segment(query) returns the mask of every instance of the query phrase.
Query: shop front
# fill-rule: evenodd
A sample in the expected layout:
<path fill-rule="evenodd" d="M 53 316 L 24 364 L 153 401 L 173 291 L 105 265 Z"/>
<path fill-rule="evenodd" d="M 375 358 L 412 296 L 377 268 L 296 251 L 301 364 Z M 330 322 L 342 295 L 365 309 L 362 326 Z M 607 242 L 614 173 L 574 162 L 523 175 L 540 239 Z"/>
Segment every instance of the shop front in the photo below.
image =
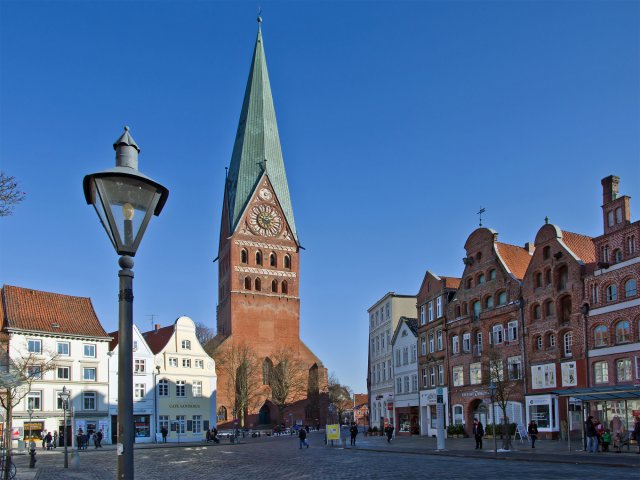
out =
<path fill-rule="evenodd" d="M 409 407 L 397 407 L 395 411 L 396 417 L 396 434 L 404 436 L 416 434 L 420 434 L 419 421 L 419 407 L 415 406 L 411 406 Z"/>
<path fill-rule="evenodd" d="M 420 434 L 424 436 L 430 436 L 435 437 L 437 434 L 437 389 L 435 387 L 434 389 L 424 390 L 420 392 Z M 444 408 L 444 412 L 448 412 L 449 407 L 447 402 L 448 396 L 448 392 L 447 387 L 439 387 L 443 392 Z M 449 423 L 448 417 L 445 413 L 445 423 L 444 421 L 445 433 Z"/>
<path fill-rule="evenodd" d="M 546 394 L 544 395 L 531 395 L 525 397 L 526 407 L 526 420 L 527 424 L 532 421 L 537 422 L 538 430 L 542 438 L 556 438 L 560 428 L 558 401 L 558 395 Z"/>

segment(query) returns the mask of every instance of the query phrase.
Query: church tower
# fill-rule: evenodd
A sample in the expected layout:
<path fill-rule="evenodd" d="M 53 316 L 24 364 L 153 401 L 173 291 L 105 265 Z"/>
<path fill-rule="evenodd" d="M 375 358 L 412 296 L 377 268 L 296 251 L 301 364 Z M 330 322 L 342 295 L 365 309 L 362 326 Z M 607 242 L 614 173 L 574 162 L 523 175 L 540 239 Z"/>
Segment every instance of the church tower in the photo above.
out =
<path fill-rule="evenodd" d="M 218 256 L 217 346 L 248 345 L 267 369 L 273 364 L 273 354 L 276 349 L 286 348 L 311 370 L 309 374 L 320 378 L 320 383 L 326 384 L 326 371 L 319 360 L 300 340 L 299 254 L 300 247 L 286 175 L 268 74 L 259 19 L 259 27 L 229 168 L 226 176 Z M 254 418 L 253 424 L 276 423 L 276 411 L 269 401 L 270 391 L 266 379 L 262 394 L 260 418 Z M 222 407 L 229 413 L 233 408 L 232 392 L 224 392 L 224 379 L 219 378 L 218 407 L 220 424 L 224 424 Z M 317 404 L 312 407 L 301 401 L 296 412 L 295 418 L 311 423 L 323 417 Z M 259 412 L 247 412 L 250 418 Z"/>

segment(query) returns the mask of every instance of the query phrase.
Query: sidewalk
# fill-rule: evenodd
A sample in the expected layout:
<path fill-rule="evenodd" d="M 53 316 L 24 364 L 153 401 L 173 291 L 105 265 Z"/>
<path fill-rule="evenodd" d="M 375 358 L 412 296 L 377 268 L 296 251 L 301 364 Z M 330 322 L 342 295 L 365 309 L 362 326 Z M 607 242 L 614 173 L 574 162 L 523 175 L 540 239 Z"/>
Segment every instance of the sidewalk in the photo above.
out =
<path fill-rule="evenodd" d="M 445 443 L 445 451 L 437 451 L 437 443 L 435 438 L 414 436 L 393 438 L 391 443 L 387 443 L 386 437 L 377 437 L 358 435 L 355 449 L 394 453 L 401 453 L 504 460 L 519 461 L 533 461 L 636 468 L 640 468 L 640 456 L 637 445 L 632 445 L 628 453 L 625 446 L 623 453 L 610 452 L 591 454 L 582 451 L 582 445 L 573 443 L 570 451 L 566 442 L 551 440 L 537 440 L 535 449 L 531 448 L 529 443 L 518 440 L 512 440 L 512 450 L 508 452 L 502 452 L 494 453 L 494 443 L 492 438 L 484 438 L 482 450 L 475 450 L 475 440 L 471 438 L 448 438 Z M 501 440 L 497 438 L 497 448 L 501 449 Z"/>

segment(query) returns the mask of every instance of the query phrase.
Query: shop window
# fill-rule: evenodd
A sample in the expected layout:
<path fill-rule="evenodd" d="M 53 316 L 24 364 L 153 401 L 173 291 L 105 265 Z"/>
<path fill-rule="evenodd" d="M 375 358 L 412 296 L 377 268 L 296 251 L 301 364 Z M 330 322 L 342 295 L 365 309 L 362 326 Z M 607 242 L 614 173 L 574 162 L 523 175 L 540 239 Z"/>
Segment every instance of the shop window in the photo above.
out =
<path fill-rule="evenodd" d="M 608 383 L 609 379 L 608 378 L 608 364 L 606 361 L 594 362 L 594 371 L 595 383 L 598 384 Z"/>
<path fill-rule="evenodd" d="M 631 360 L 627 358 L 628 359 L 620 359 L 616 361 L 616 368 L 617 378 L 618 382 L 628 382 L 632 381 L 632 369 Z"/>
<path fill-rule="evenodd" d="M 460 425 L 464 424 L 463 406 L 461 405 L 454 405 L 453 408 L 453 423 L 456 425 Z"/>

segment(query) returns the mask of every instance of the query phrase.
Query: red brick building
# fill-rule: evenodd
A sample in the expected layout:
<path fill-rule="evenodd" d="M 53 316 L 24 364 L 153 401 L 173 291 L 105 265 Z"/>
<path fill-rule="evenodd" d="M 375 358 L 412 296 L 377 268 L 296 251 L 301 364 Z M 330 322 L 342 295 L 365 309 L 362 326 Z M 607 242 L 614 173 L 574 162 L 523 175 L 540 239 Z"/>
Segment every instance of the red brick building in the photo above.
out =
<path fill-rule="evenodd" d="M 478 228 L 468 238 L 465 244 L 466 255 L 463 260 L 465 266 L 459 288 L 449 304 L 447 311 L 450 405 L 453 424 L 463 424 L 470 435 L 473 419 L 478 418 L 486 425 L 491 422 L 491 400 L 487 387 L 489 383 L 489 352 L 493 349 L 500 358 L 496 363 L 502 372 L 501 376 L 516 384 L 507 407 L 507 415 L 511 422 L 524 423 L 523 405 L 524 401 L 523 358 L 524 352 L 522 302 L 520 298 L 520 286 L 530 261 L 533 248 L 528 243 L 525 248 L 499 242 L 497 232 L 487 228 Z M 496 422 L 501 422 L 502 414 L 496 406 Z"/>
<path fill-rule="evenodd" d="M 248 426 L 271 425 L 279 421 L 277 407 L 270 401 L 269 370 L 275 368 L 273 355 L 278 350 L 286 349 L 308 369 L 307 392 L 299 392 L 302 398 L 287 412 L 286 418 L 305 424 L 324 422 L 326 409 L 327 373 L 322 363 L 300 339 L 300 300 L 299 293 L 300 271 L 300 245 L 296 229 L 279 138 L 261 34 L 259 29 L 230 165 L 226 179 L 219 247 L 219 284 L 217 315 L 217 334 L 218 352 L 239 345 L 249 345 L 263 364 L 262 387 L 256 409 L 246 412 Z M 218 400 L 219 424 L 231 423 L 235 396 L 222 372 L 218 371 Z"/>
<path fill-rule="evenodd" d="M 586 344 L 584 279 L 595 267 L 595 251 L 592 239 L 586 236 L 564 231 L 554 225 L 547 223 L 540 228 L 535 239 L 535 249 L 522 283 L 522 292 L 526 330 L 525 340 L 526 388 L 527 419 L 536 420 L 541 436 L 556 437 L 571 424 L 574 431 L 581 432 L 580 409 L 575 403 L 568 406 L 566 402 L 559 402 L 553 390 L 573 388 L 583 388 L 587 386 Z M 567 422 L 567 411 L 568 407 L 574 416 L 572 422 Z"/>
<path fill-rule="evenodd" d="M 354 394 L 354 420 L 358 426 L 365 427 L 369 427 L 369 398 L 367 394 Z"/>
<path fill-rule="evenodd" d="M 444 400 L 444 409 L 448 412 L 448 370 L 447 365 L 448 343 L 446 338 L 447 318 L 447 308 L 460 284 L 460 279 L 452 277 L 440 277 L 427 270 L 417 296 L 418 342 L 418 375 L 420 387 L 419 396 L 420 420 L 419 430 L 421 435 L 435 435 L 437 430 L 437 418 L 436 411 L 437 389 L 441 387 Z"/>
<path fill-rule="evenodd" d="M 586 278 L 585 287 L 589 305 L 587 322 L 588 358 L 588 387 L 602 395 L 593 395 L 585 405 L 585 410 L 607 424 L 617 415 L 627 428 L 633 427 L 633 414 L 640 416 L 640 396 L 637 386 L 640 382 L 640 297 L 638 289 L 640 278 L 640 253 L 637 248 L 640 237 L 640 221 L 630 222 L 630 196 L 619 196 L 619 177 L 609 176 L 602 180 L 603 196 L 602 212 L 603 224 L 603 234 L 593 239 L 598 262 L 595 271 Z M 635 397 L 630 396 L 625 390 L 634 391 Z"/>

